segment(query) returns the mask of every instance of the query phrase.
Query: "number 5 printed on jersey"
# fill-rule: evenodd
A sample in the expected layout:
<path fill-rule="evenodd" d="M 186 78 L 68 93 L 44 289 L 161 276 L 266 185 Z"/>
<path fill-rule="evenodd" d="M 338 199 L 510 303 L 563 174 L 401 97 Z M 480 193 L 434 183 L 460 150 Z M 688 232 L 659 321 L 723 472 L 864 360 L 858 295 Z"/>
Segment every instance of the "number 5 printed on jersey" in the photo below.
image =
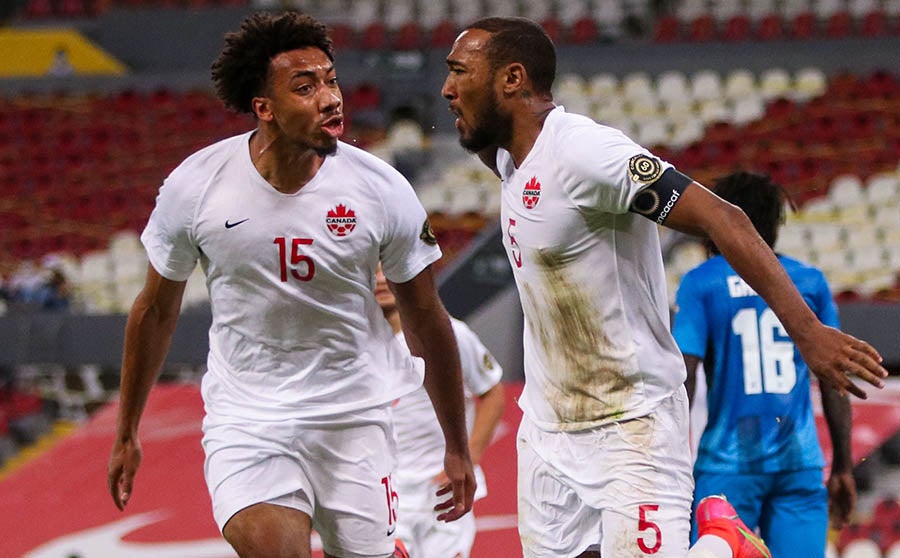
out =
<path fill-rule="evenodd" d="M 509 242 L 511 249 L 512 258 L 517 268 L 522 268 L 522 262 L 521 249 L 515 237 L 516 231 L 516 220 L 511 218 L 510 218 L 508 222 L 507 234 L 509 238 Z"/>
<path fill-rule="evenodd" d="M 749 395 L 763 393 L 785 394 L 790 392 L 796 384 L 797 376 L 794 359 L 795 349 L 794 345 L 790 340 L 776 339 L 776 330 L 779 336 L 787 338 L 787 333 L 775 314 L 770 308 L 765 308 L 759 316 L 755 308 L 743 308 L 732 318 L 732 331 L 740 338 L 742 347 L 745 393 Z"/>
<path fill-rule="evenodd" d="M 288 259 L 287 239 L 284 237 L 276 237 L 273 242 L 279 249 L 280 278 L 282 282 L 287 282 L 288 278 L 288 270 L 294 279 L 301 281 L 310 281 L 313 277 L 315 273 L 315 263 L 311 257 L 302 253 L 302 246 L 308 245 L 312 245 L 314 239 L 302 238 L 291 238 L 290 256 Z"/>

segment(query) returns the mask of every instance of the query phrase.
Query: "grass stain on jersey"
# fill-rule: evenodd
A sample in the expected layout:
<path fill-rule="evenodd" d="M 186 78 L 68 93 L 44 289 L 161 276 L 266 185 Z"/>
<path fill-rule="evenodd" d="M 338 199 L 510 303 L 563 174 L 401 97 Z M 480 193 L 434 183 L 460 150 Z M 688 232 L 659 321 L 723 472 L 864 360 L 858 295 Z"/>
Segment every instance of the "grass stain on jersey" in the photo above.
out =
<path fill-rule="evenodd" d="M 548 312 L 545 316 L 538 312 L 532 313 L 537 319 L 537 331 L 550 367 L 565 372 L 559 379 L 560 391 L 547 396 L 561 423 L 584 423 L 604 419 L 615 419 L 623 413 L 624 403 L 630 398 L 633 387 L 627 379 L 619 361 L 612 356 L 613 345 L 603 330 L 600 318 L 594 311 L 590 295 L 571 279 L 566 270 L 568 261 L 562 254 L 549 250 L 539 250 L 535 261 L 541 266 Z M 533 299 L 534 294 L 529 290 L 528 295 Z"/>

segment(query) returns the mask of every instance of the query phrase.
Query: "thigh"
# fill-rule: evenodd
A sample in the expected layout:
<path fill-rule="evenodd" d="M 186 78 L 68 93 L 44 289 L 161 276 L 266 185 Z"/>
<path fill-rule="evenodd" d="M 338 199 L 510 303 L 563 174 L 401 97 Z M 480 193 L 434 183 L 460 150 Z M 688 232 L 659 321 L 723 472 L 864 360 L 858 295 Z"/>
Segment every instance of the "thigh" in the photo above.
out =
<path fill-rule="evenodd" d="M 690 515 L 693 487 L 690 452 L 685 450 L 688 446 L 688 426 L 686 399 L 680 390 L 648 416 L 615 424 L 614 435 L 608 438 L 602 462 L 614 475 L 609 487 L 593 496 L 603 503 L 601 556 L 628 556 L 681 557 L 687 556 L 690 527 Z"/>
<path fill-rule="evenodd" d="M 392 484 L 396 451 L 388 409 L 376 409 L 358 416 L 352 421 L 325 428 L 304 437 L 305 441 L 300 449 L 315 496 L 315 505 L 312 516 L 313 526 L 321 538 L 324 551 L 328 554 L 348 558 L 389 556 L 393 551 L 398 518 L 398 496 Z"/>
<path fill-rule="evenodd" d="M 524 416 L 520 424 L 517 442 L 518 477 L 518 528 L 525 558 L 568 558 L 576 556 L 590 547 L 599 543 L 600 533 L 600 511 L 586 506 L 579 496 L 576 489 L 568 483 L 564 475 L 538 452 L 538 446 L 559 442 L 560 433 L 548 433 L 540 431 Z M 558 446 L 549 451 L 559 450 Z"/>
<path fill-rule="evenodd" d="M 298 510 L 268 503 L 252 505 L 237 512 L 226 523 L 223 530 L 223 536 L 241 557 L 275 556 L 287 558 L 307 558 L 311 557 L 310 540 L 311 520 L 309 515 Z"/>
<path fill-rule="evenodd" d="M 761 534 L 769 547 L 774 558 L 789 557 L 817 557 L 824 556 L 827 538 L 828 512 L 827 490 L 823 483 L 821 471 L 816 469 L 801 471 L 779 475 L 779 480 L 776 487 L 763 510 L 760 525 Z"/>
<path fill-rule="evenodd" d="M 773 489 L 774 475 L 770 474 L 726 474 L 695 471 L 695 490 L 693 502 L 693 512 L 703 498 L 713 495 L 724 495 L 737 512 L 743 522 L 751 529 L 755 530 L 759 525 L 764 503 Z M 691 541 L 695 543 L 697 536 L 697 526 L 696 519 L 692 513 Z"/>
<path fill-rule="evenodd" d="M 311 484 L 302 464 L 288 442 L 280 442 L 273 434 L 276 427 L 263 434 L 251 425 L 224 425 L 205 428 L 203 444 L 206 455 L 204 472 L 212 503 L 214 518 L 221 532 L 229 520 L 238 512 L 253 505 L 268 502 L 293 508 L 311 517 L 314 503 Z M 290 432 L 279 432 L 285 440 L 290 440 Z"/>

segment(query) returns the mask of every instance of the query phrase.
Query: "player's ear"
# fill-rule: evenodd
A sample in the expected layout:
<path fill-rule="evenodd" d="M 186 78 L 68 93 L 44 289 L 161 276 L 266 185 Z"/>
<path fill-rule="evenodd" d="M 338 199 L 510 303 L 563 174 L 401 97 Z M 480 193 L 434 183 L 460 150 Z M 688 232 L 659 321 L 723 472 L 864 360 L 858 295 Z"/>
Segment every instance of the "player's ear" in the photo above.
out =
<path fill-rule="evenodd" d="M 271 109 L 271 103 L 268 97 L 263 97 L 253 97 L 251 100 L 251 107 L 254 113 L 260 120 L 268 122 L 274 118 L 274 114 Z"/>
<path fill-rule="evenodd" d="M 503 94 L 510 96 L 514 96 L 527 87 L 527 73 L 524 67 L 521 63 L 510 63 L 502 70 L 503 86 Z"/>

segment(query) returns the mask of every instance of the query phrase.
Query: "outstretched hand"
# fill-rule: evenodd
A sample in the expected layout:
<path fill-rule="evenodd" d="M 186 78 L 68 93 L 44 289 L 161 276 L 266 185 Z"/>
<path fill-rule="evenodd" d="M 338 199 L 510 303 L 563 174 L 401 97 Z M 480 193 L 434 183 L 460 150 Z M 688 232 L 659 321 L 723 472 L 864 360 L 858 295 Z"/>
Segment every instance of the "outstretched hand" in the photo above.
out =
<path fill-rule="evenodd" d="M 444 474 L 447 479 L 436 492 L 437 496 L 444 496 L 452 492 L 452 497 L 442 501 L 435 506 L 434 511 L 442 512 L 437 516 L 437 520 L 447 522 L 455 521 L 470 511 L 473 504 L 476 485 L 471 459 L 468 454 L 460 455 L 446 452 L 444 463 Z"/>
<path fill-rule="evenodd" d="M 866 399 L 866 392 L 850 380 L 852 375 L 878 388 L 884 387 L 883 378 L 888 376 L 887 370 L 881 365 L 882 359 L 878 351 L 866 342 L 831 327 L 821 325 L 818 329 L 801 342 L 796 342 L 801 355 L 811 371 L 824 383 L 843 395 L 848 392 L 862 399 Z"/>
<path fill-rule="evenodd" d="M 112 449 L 108 465 L 108 488 L 115 504 L 119 510 L 124 511 L 132 494 L 134 477 L 142 461 L 142 450 L 140 445 L 137 441 L 129 442 L 122 442 L 117 440 Z"/>

